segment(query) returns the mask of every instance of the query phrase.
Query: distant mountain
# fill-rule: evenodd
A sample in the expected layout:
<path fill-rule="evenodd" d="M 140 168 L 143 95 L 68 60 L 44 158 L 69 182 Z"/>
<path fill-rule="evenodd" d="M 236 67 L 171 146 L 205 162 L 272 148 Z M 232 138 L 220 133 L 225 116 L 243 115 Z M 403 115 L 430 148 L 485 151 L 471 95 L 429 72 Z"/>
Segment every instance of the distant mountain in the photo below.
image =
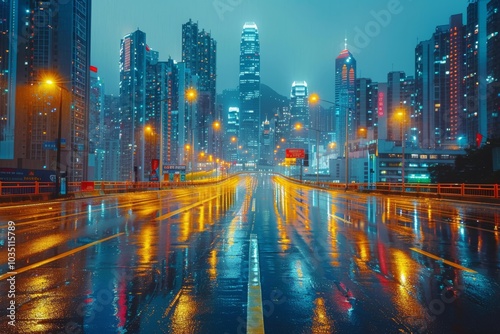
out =
<path fill-rule="evenodd" d="M 262 123 L 266 119 L 266 115 L 268 120 L 272 119 L 277 108 L 284 107 L 289 105 L 289 98 L 279 94 L 274 90 L 270 87 L 264 84 L 261 84 L 261 115 L 260 119 Z M 238 88 L 234 89 L 228 89 L 223 91 L 223 93 L 217 96 L 217 101 L 222 105 L 223 115 L 222 114 L 224 121 L 226 116 L 227 111 L 230 106 L 239 107 L 239 93 Z"/>
<path fill-rule="evenodd" d="M 263 122 L 267 116 L 268 120 L 273 119 L 276 108 L 284 107 L 289 105 L 289 98 L 279 94 L 274 90 L 270 87 L 264 84 L 261 84 L 261 122 Z"/>

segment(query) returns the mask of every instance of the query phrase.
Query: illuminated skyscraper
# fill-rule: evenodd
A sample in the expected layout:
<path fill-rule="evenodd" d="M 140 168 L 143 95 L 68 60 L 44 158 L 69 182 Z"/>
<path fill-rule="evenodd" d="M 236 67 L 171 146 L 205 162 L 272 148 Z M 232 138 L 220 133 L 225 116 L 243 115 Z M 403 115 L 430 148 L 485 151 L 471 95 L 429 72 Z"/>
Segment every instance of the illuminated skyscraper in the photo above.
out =
<path fill-rule="evenodd" d="M 306 81 L 294 81 L 292 85 L 290 97 L 290 143 L 291 147 L 298 148 L 308 149 L 309 140 L 308 139 L 311 134 L 309 130 L 311 126 L 310 122 L 308 100 L 308 89 Z"/>
<path fill-rule="evenodd" d="M 0 157 L 2 166 L 22 168 L 56 170 L 56 153 L 54 149 L 58 134 L 58 117 L 60 96 L 63 95 L 63 103 L 60 162 L 60 170 L 68 172 L 69 181 L 79 182 L 86 179 L 88 154 L 88 123 L 90 74 L 91 0 L 45 1 L 17 0 L 1 1 L 0 9 L 2 36 L 0 40 L 0 87 L 2 92 L 0 96 Z M 64 91 L 55 87 L 51 89 L 40 84 L 49 74 Z"/>
<path fill-rule="evenodd" d="M 462 14 L 450 16 L 450 24 L 437 26 L 431 39 L 419 43 L 415 50 L 415 68 L 416 108 L 413 117 L 413 126 L 420 131 L 414 134 L 418 139 L 419 145 L 423 148 L 435 148 L 450 144 L 456 145 L 458 138 L 464 134 L 464 88 L 463 81 L 465 70 L 465 27 L 462 22 Z"/>
<path fill-rule="evenodd" d="M 251 21 L 244 24 L 241 37 L 240 52 L 239 97 L 240 95 L 240 133 L 239 138 L 242 149 L 240 150 L 242 162 L 256 162 L 259 158 L 259 131 L 260 109 L 260 45 L 257 25 Z"/>
<path fill-rule="evenodd" d="M 345 48 L 336 59 L 335 64 L 335 97 L 336 135 L 337 146 L 340 152 L 345 154 L 345 150 L 346 128 L 350 139 L 355 130 L 353 126 L 355 124 L 353 119 L 356 102 L 356 88 L 355 84 L 356 76 L 356 61 L 351 53 Z M 347 119 L 347 127 L 346 124 L 346 117 Z"/>
<path fill-rule="evenodd" d="M 487 96 L 487 30 L 487 0 L 470 0 L 467 9 L 466 40 L 466 66 L 464 80 L 465 84 L 466 130 L 467 141 L 469 145 L 476 145 L 476 139 L 479 134 L 486 140 L 487 132 L 487 114 L 486 110 L 487 100 L 483 97 Z"/>
<path fill-rule="evenodd" d="M 208 153 L 210 147 L 214 143 L 210 143 L 213 137 L 209 135 L 213 121 L 218 118 L 215 107 L 216 95 L 216 53 L 217 45 L 216 41 L 212 38 L 210 33 L 203 30 L 198 30 L 198 24 L 190 20 L 182 26 L 182 60 L 185 64 L 186 68 L 194 76 L 198 76 L 197 83 L 198 87 L 197 112 L 192 123 L 194 128 L 189 130 L 194 131 L 195 141 L 195 151 L 202 152 Z"/>
<path fill-rule="evenodd" d="M 500 51 L 500 0 L 491 0 L 488 4 L 487 32 L 488 38 L 488 89 L 487 101 L 488 119 L 488 138 L 498 138 L 500 133 Z"/>

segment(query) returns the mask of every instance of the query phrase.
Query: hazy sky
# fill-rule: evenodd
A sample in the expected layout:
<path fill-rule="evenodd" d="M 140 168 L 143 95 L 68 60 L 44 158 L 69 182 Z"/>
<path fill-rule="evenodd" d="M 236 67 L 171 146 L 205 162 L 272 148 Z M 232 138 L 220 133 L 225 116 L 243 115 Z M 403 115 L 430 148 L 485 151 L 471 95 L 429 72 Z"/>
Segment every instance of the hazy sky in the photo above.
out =
<path fill-rule="evenodd" d="M 334 60 L 342 49 L 345 36 L 350 49 L 357 61 L 358 77 L 368 77 L 381 82 L 387 81 L 387 72 L 394 70 L 402 70 L 414 76 L 414 49 L 418 41 L 429 39 L 437 25 L 448 24 L 450 14 L 466 13 L 467 0 L 248 0 L 93 0 L 92 29 L 92 64 L 99 68 L 99 75 L 104 81 L 107 94 L 118 94 L 120 41 L 123 36 L 139 28 L 146 33 L 148 46 L 160 52 L 161 61 L 170 57 L 181 62 L 181 25 L 191 19 L 198 22 L 199 27 L 211 32 L 218 44 L 217 55 L 217 91 L 238 86 L 239 46 L 242 27 L 245 21 L 255 21 L 258 25 L 261 44 L 261 81 L 275 89 L 278 93 L 288 96 L 292 82 L 296 80 L 306 80 L 311 91 L 318 92 L 323 99 L 334 100 Z"/>

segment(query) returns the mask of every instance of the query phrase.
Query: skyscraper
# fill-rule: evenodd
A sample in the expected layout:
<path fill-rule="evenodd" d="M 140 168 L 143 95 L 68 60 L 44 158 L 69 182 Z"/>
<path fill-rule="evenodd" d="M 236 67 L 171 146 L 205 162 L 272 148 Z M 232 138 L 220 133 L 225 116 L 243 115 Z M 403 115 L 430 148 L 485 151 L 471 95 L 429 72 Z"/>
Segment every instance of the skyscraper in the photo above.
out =
<path fill-rule="evenodd" d="M 120 93 L 121 115 L 121 128 L 120 141 L 121 151 L 120 176 L 121 180 L 144 180 L 145 160 L 146 92 L 146 72 L 147 54 L 150 50 L 146 43 L 146 34 L 139 30 L 127 35 L 121 40 L 120 61 Z"/>
<path fill-rule="evenodd" d="M 104 114 L 104 101 L 105 97 L 104 92 L 104 85 L 101 79 L 97 74 L 97 68 L 93 68 L 90 79 L 89 117 L 89 125 L 88 129 L 89 139 L 89 165 L 88 180 L 104 180 L 104 169 L 103 171 L 105 157 L 104 150 L 104 123 L 105 119 Z"/>
<path fill-rule="evenodd" d="M 240 107 L 240 131 L 239 140 L 242 147 L 240 151 L 242 162 L 256 162 L 259 158 L 259 144 L 260 100 L 260 48 L 259 35 L 257 25 L 253 22 L 246 22 L 243 27 L 240 46 L 240 64 L 239 85 Z"/>
<path fill-rule="evenodd" d="M 464 88 L 463 81 L 465 70 L 465 27 L 462 22 L 462 14 L 450 16 L 450 24 L 437 26 L 430 40 L 420 42 L 415 49 L 415 64 L 416 106 L 414 118 L 414 126 L 421 131 L 417 134 L 419 143 L 422 148 L 435 148 L 450 144 L 456 145 L 457 138 L 464 134 L 464 121 L 463 117 L 464 103 Z"/>
<path fill-rule="evenodd" d="M 360 128 L 368 129 L 372 130 L 376 139 L 376 133 L 377 115 L 375 112 L 377 101 L 377 83 L 373 83 L 371 79 L 367 78 L 360 78 L 356 80 L 356 95 L 355 124 L 355 128 L 359 129 Z"/>
<path fill-rule="evenodd" d="M 210 141 L 211 124 L 217 119 L 215 106 L 216 98 L 216 55 L 217 45 L 216 41 L 212 38 L 210 33 L 204 30 L 198 31 L 198 24 L 190 20 L 182 26 L 182 60 L 192 76 L 198 76 L 197 83 L 198 96 L 197 103 L 197 112 L 193 121 L 193 130 L 195 137 L 195 151 L 208 153 L 209 147 L 214 146 Z"/>
<path fill-rule="evenodd" d="M 487 38 L 486 34 L 487 30 L 487 22 L 486 18 L 487 12 L 487 0 L 470 0 L 467 9 L 466 40 L 466 62 L 467 66 L 464 78 L 466 99 L 465 104 L 466 112 L 466 134 L 468 145 L 476 145 L 476 138 L 480 135 L 486 139 L 487 131 L 487 113 L 486 106 L 487 102 L 485 98 L 487 94 Z"/>
<path fill-rule="evenodd" d="M 294 81 L 292 84 L 290 96 L 290 143 L 291 147 L 297 148 L 308 149 L 309 139 L 312 131 L 310 121 L 308 97 L 308 89 L 306 81 Z M 316 138 L 314 133 L 312 138 Z"/>
<path fill-rule="evenodd" d="M 488 52 L 488 77 L 487 75 L 488 83 L 487 107 L 488 115 L 488 123 L 487 134 L 488 138 L 500 137 L 500 0 L 491 0 L 488 4 L 487 33 L 488 39 L 487 54 Z"/>
<path fill-rule="evenodd" d="M 386 116 L 387 122 L 387 139 L 389 140 L 398 141 L 407 140 L 411 124 L 410 120 L 414 110 L 415 82 L 413 76 L 406 76 L 405 72 L 401 71 L 388 72 L 387 91 L 387 100 L 386 98 L 387 108 Z M 404 112 L 402 116 L 397 115 L 400 111 Z"/>
<path fill-rule="evenodd" d="M 2 52 L 8 52 L 9 56 L 2 59 L 0 70 L 2 71 L 2 87 L 10 87 L 5 105 L 5 94 L 0 99 L 0 142 L 2 165 L 29 168 L 39 168 L 56 169 L 54 154 L 50 145 L 57 140 L 58 109 L 61 95 L 63 100 L 60 170 L 68 172 L 69 180 L 78 182 L 86 179 L 88 154 L 88 113 L 90 78 L 91 0 L 46 1 L 10 0 L 2 2 L 1 9 L 2 18 L 8 25 L 2 27 L 6 33 L 0 40 Z M 49 74 L 62 90 L 42 87 L 41 83 Z"/>
<path fill-rule="evenodd" d="M 336 130 L 336 142 L 340 152 L 346 154 L 345 150 L 346 128 L 350 139 L 355 130 L 353 127 L 354 122 L 353 118 L 354 116 L 353 112 L 355 108 L 356 94 L 355 79 L 356 81 L 356 61 L 351 53 L 347 49 L 343 49 L 336 59 L 335 64 L 335 114 L 337 123 Z"/>

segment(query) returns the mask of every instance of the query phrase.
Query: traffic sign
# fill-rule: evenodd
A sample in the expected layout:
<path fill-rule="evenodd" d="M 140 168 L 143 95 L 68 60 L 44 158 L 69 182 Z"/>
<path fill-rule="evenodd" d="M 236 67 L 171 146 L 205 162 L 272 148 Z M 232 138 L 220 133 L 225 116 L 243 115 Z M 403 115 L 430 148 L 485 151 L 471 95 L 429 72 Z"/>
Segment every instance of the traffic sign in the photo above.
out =
<path fill-rule="evenodd" d="M 304 149 L 292 148 L 288 148 L 290 149 L 286 149 L 286 158 L 293 158 L 304 159 L 305 157 L 305 151 Z"/>

